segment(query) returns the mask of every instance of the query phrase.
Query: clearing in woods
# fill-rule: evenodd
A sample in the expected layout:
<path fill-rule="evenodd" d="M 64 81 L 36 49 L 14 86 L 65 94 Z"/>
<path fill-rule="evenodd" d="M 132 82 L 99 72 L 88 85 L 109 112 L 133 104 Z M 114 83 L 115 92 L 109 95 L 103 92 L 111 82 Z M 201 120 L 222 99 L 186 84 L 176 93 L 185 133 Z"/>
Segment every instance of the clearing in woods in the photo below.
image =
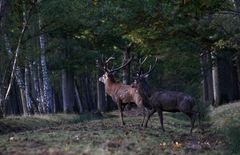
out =
<path fill-rule="evenodd" d="M 99 155 L 104 154 L 135 154 L 139 155 L 152 154 L 222 154 L 226 148 L 225 143 L 221 135 L 218 134 L 211 128 L 209 123 L 204 123 L 205 131 L 201 134 L 199 129 L 196 127 L 192 135 L 189 134 L 190 126 L 190 121 L 181 114 L 164 113 L 164 124 L 166 131 L 162 132 L 159 128 L 159 121 L 156 113 L 151 119 L 151 126 L 144 130 L 140 125 L 143 116 L 138 116 L 136 111 L 127 111 L 129 112 L 124 112 L 126 125 L 125 127 L 120 126 L 120 122 L 118 117 L 117 112 L 108 113 L 90 120 L 75 120 L 69 123 L 56 123 L 53 125 L 50 123 L 53 116 L 48 116 L 48 120 L 43 127 L 34 126 L 34 129 L 22 128 L 16 129 L 15 132 L 11 132 L 5 133 L 0 131 L 0 154 L 64 154 L 94 154 Z M 70 117 L 67 115 L 59 115 L 64 118 Z M 40 124 L 45 119 L 42 119 L 36 124 Z M 5 129 L 9 130 L 5 123 Z M 4 119 L 0 124 L 3 125 Z"/>

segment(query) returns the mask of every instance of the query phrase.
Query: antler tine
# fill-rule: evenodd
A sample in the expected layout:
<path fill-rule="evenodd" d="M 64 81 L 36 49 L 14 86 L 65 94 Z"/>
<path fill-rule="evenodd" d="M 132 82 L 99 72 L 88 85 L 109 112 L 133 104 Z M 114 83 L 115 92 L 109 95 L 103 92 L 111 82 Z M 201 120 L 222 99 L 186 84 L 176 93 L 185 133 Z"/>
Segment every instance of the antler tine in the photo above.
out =
<path fill-rule="evenodd" d="M 147 60 L 148 56 L 146 56 L 142 62 L 140 58 L 140 65 L 145 64 L 143 63 Z"/>
<path fill-rule="evenodd" d="M 133 57 L 131 57 L 126 63 L 117 68 L 110 70 L 111 73 L 119 70 L 125 67 L 126 66 L 132 61 Z"/>
<path fill-rule="evenodd" d="M 115 59 L 113 56 L 109 57 L 105 62 L 105 64 L 108 64 L 108 62 Z"/>
<path fill-rule="evenodd" d="M 143 75 L 150 74 L 152 72 L 155 67 L 158 60 L 159 59 L 155 58 L 155 62 L 152 68 L 152 65 L 150 65 L 148 72 Z"/>
<path fill-rule="evenodd" d="M 108 67 L 108 64 L 110 61 L 116 59 L 114 57 L 115 53 L 113 54 L 112 55 L 112 56 L 107 59 L 107 60 L 103 62 L 103 65 L 104 71 L 109 73 L 111 71 Z"/>
<path fill-rule="evenodd" d="M 140 76 L 142 71 L 143 71 L 142 66 L 146 60 L 147 60 L 148 56 L 146 56 L 142 62 L 141 58 L 140 57 L 139 64 L 139 70 L 137 74 L 139 75 L 137 76 Z"/>
<path fill-rule="evenodd" d="M 106 64 L 110 61 L 115 59 L 114 55 L 115 57 L 115 53 L 114 53 L 105 61 L 105 65 Z"/>

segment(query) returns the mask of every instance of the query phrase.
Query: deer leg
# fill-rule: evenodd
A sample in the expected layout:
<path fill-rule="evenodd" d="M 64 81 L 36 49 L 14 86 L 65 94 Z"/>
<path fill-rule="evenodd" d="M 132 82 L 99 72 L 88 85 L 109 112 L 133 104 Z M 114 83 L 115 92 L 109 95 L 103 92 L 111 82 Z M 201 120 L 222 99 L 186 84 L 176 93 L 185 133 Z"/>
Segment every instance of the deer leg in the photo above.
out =
<path fill-rule="evenodd" d="M 150 118 L 156 111 L 157 110 L 153 109 L 151 111 L 147 113 L 147 118 L 145 123 L 144 126 L 146 128 L 149 120 Z"/>
<path fill-rule="evenodd" d="M 146 111 L 147 111 L 143 106 L 142 109 L 143 115 L 143 119 L 141 125 L 142 127 L 145 121 L 146 113 Z"/>
<path fill-rule="evenodd" d="M 199 119 L 198 120 L 199 127 L 202 132 L 204 132 L 204 129 L 201 123 L 201 122 L 200 118 L 201 120 L 200 112 L 195 112 L 195 117 L 198 117 L 195 119 Z"/>
<path fill-rule="evenodd" d="M 191 121 L 191 125 L 190 134 L 192 134 L 192 129 L 193 131 L 195 120 L 195 114 L 193 113 L 189 113 L 188 116 L 189 116 Z"/>
<path fill-rule="evenodd" d="M 122 126 L 126 125 L 125 124 L 125 122 L 123 120 L 123 108 L 121 104 L 122 103 L 118 103 L 118 107 L 120 115 L 120 118 Z"/>
<path fill-rule="evenodd" d="M 162 130 L 165 131 L 164 127 L 163 126 L 163 114 L 162 110 L 158 110 L 157 113 L 158 111 L 158 115 L 159 117 Z"/>
<path fill-rule="evenodd" d="M 192 131 L 194 128 L 195 119 L 192 117 L 191 120 L 191 128 L 190 133 L 192 133 Z"/>

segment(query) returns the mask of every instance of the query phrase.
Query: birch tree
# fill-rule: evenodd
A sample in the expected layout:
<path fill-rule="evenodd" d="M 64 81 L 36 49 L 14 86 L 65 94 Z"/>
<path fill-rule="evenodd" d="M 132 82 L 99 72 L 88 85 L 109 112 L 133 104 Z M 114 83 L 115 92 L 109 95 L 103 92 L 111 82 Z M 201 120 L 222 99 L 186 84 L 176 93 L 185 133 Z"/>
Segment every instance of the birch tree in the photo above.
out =
<path fill-rule="evenodd" d="M 46 47 L 46 39 L 43 33 L 39 37 L 39 41 L 41 53 L 40 60 L 42 72 L 43 89 L 43 96 L 46 112 L 49 113 L 51 112 L 53 107 L 52 102 L 52 95 L 50 88 L 51 88 L 49 84 L 48 71 L 47 66 L 45 53 Z M 39 18 L 39 29 L 43 28 L 42 27 L 42 21 L 40 16 Z"/>

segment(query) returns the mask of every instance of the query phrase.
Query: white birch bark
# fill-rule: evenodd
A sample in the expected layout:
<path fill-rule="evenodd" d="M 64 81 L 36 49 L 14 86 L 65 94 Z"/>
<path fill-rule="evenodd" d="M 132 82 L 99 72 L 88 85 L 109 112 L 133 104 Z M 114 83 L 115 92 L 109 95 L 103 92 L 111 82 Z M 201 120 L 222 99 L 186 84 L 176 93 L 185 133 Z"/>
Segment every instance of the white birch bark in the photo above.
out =
<path fill-rule="evenodd" d="M 37 78 L 39 86 L 38 85 L 39 91 L 39 99 L 40 103 L 38 108 L 39 108 L 41 113 L 46 113 L 45 105 L 44 103 L 44 99 L 43 86 L 42 88 L 43 82 L 42 82 L 43 80 L 41 72 L 42 74 L 42 72 L 40 63 L 37 63 L 37 72 L 38 78 Z"/>
<path fill-rule="evenodd" d="M 13 75 L 14 75 L 15 79 L 20 90 L 21 98 L 22 102 L 23 112 L 24 115 L 28 115 L 29 111 L 28 106 L 26 104 L 26 98 L 25 87 L 23 78 L 20 68 L 16 63 L 15 66 L 15 71 Z M 8 35 L 4 34 L 5 47 L 9 57 L 9 59 L 12 59 L 13 57 L 14 56 L 12 51 L 10 47 L 11 47 L 7 36 Z M 18 52 L 17 50 L 16 52 Z"/>
<path fill-rule="evenodd" d="M 39 37 L 39 40 L 41 52 L 41 62 L 40 60 L 41 64 L 42 73 L 43 85 L 43 93 L 45 108 L 47 113 L 50 113 L 52 110 L 52 97 L 50 88 L 49 83 L 48 73 L 46 59 L 45 54 L 46 44 L 46 40 L 44 35 L 42 33 Z M 40 18 L 39 19 L 39 28 L 40 30 L 42 26 L 42 22 Z"/>
<path fill-rule="evenodd" d="M 32 101 L 30 97 L 30 82 L 29 75 L 30 77 L 28 64 L 26 64 L 25 69 L 25 95 L 27 108 L 28 110 L 32 109 Z"/>

